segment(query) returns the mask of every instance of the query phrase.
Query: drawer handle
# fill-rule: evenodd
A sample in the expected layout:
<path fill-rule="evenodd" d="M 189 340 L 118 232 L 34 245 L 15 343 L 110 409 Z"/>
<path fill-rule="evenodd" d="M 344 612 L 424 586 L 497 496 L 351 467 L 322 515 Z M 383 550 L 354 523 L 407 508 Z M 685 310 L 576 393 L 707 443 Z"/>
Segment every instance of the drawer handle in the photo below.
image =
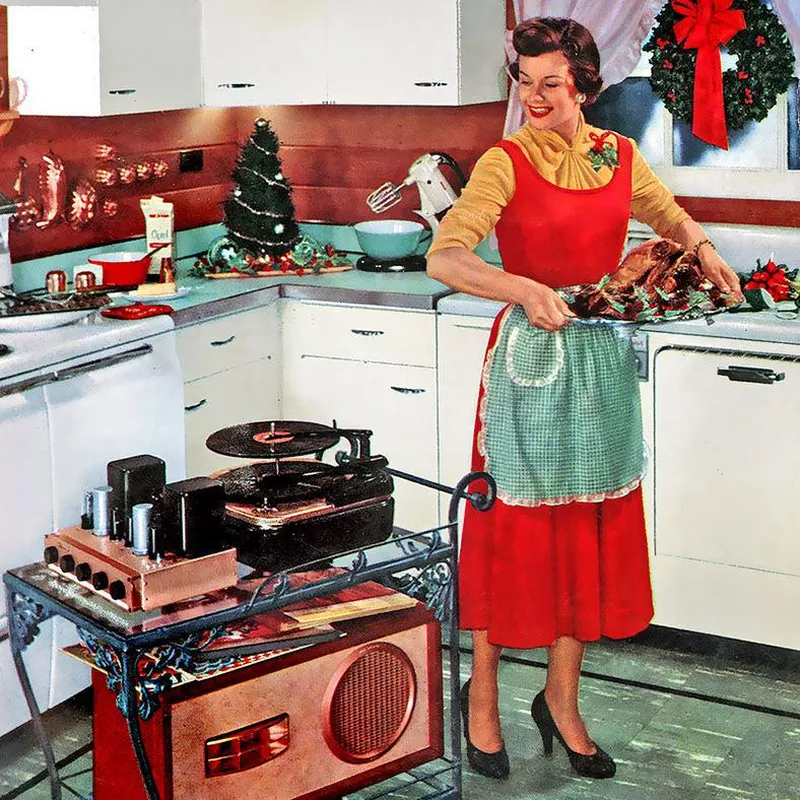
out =
<path fill-rule="evenodd" d="M 256 85 L 254 83 L 244 82 L 234 82 L 232 83 L 224 83 L 218 84 L 218 88 L 237 89 L 252 88 Z"/>
<path fill-rule="evenodd" d="M 421 394 L 427 391 L 423 388 L 417 388 L 405 387 L 391 386 L 390 388 L 394 391 L 403 394 Z"/>
<path fill-rule="evenodd" d="M 357 335 L 364 336 L 377 336 L 384 335 L 384 331 L 380 330 L 353 329 L 352 329 L 351 328 L 351 332 Z"/>
<path fill-rule="evenodd" d="M 762 368 L 742 366 L 729 366 L 727 369 L 723 368 L 718 368 L 717 373 L 720 376 L 727 377 L 730 381 L 766 384 L 771 384 L 785 379 L 785 372 L 777 373 L 768 368 Z"/>
<path fill-rule="evenodd" d="M 125 89 L 113 89 L 109 90 L 109 94 L 114 95 L 128 95 L 136 93 L 137 90 L 134 88 L 127 88 Z"/>
<path fill-rule="evenodd" d="M 203 406 L 208 402 L 205 398 L 192 405 L 186 406 L 183 409 L 187 412 L 195 411 Z"/>
<path fill-rule="evenodd" d="M 435 88 L 447 86 L 447 82 L 439 81 L 421 81 L 417 82 L 413 82 L 415 86 L 423 88 Z"/>
<path fill-rule="evenodd" d="M 219 340 L 211 341 L 210 344 L 211 346 L 216 347 L 223 346 L 229 344 L 235 340 L 235 335 L 231 335 L 230 337 L 224 340 Z"/>

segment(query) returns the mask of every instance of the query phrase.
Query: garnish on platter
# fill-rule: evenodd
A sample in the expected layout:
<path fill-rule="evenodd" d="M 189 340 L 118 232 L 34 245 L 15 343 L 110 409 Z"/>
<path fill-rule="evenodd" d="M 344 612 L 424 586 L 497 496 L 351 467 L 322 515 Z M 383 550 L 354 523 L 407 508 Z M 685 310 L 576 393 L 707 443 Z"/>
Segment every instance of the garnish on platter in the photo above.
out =
<path fill-rule="evenodd" d="M 629 251 L 615 272 L 606 275 L 597 283 L 563 288 L 558 291 L 579 318 L 585 320 L 601 320 L 632 323 L 647 323 L 673 321 L 700 317 L 723 310 L 737 302 L 724 294 L 703 275 L 700 262 L 696 255 L 683 249 L 681 245 L 668 239 L 652 239 Z"/>
<path fill-rule="evenodd" d="M 767 291 L 774 301 L 778 302 L 797 298 L 800 293 L 800 282 L 797 268 L 790 270 L 786 264 L 777 264 L 771 255 L 767 262 L 762 266 L 760 259 L 756 259 L 757 267 L 748 274 L 740 276 L 743 291 L 763 289 Z"/>

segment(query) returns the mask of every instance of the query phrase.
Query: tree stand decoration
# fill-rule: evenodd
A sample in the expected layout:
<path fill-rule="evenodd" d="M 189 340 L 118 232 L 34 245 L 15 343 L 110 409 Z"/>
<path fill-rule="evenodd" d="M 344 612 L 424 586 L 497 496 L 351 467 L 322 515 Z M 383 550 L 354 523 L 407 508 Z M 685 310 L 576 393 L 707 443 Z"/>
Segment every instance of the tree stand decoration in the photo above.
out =
<path fill-rule="evenodd" d="M 213 242 L 206 255 L 195 263 L 193 273 L 210 278 L 228 277 L 269 276 L 290 272 L 295 273 L 337 271 L 351 268 L 350 261 L 327 244 L 324 248 L 309 236 L 301 234 L 294 217 L 295 211 L 290 186 L 283 174 L 278 152 L 280 146 L 278 138 L 267 120 L 260 118 L 255 121 L 254 131 L 240 153 L 232 176 L 235 186 L 223 204 L 227 234 Z"/>
<path fill-rule="evenodd" d="M 659 12 L 652 35 L 642 49 L 651 52 L 651 85 L 674 118 L 692 123 L 692 133 L 705 142 L 728 150 L 727 128 L 740 129 L 748 122 L 763 120 L 775 104 L 778 96 L 787 90 L 793 75 L 794 55 L 784 26 L 775 14 L 758 0 L 672 0 Z M 737 58 L 737 67 L 722 72 L 720 46 Z"/>

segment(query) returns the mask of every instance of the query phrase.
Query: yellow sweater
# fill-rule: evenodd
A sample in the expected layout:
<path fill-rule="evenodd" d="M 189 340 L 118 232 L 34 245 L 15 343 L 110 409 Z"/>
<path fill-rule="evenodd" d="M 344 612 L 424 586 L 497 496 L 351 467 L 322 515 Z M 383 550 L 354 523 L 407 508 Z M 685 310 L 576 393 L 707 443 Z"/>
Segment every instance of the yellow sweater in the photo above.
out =
<path fill-rule="evenodd" d="M 442 221 L 428 252 L 456 246 L 473 250 L 493 229 L 503 209 L 512 198 L 515 190 L 515 175 L 510 157 L 500 147 L 492 147 L 479 158 L 471 174 L 468 184 Z M 593 143 L 589 133 L 602 134 L 602 130 L 588 125 L 581 114 L 578 130 L 571 146 L 557 132 L 537 131 L 527 124 L 507 138 L 519 145 L 541 175 L 559 187 L 573 189 L 591 189 L 605 186 L 611 179 L 614 170 L 606 165 L 596 172 L 587 154 Z M 641 155 L 635 143 L 631 140 L 633 151 L 631 216 L 651 227 L 661 236 L 670 237 L 677 226 L 690 217 L 675 201 L 671 192 L 654 174 Z"/>

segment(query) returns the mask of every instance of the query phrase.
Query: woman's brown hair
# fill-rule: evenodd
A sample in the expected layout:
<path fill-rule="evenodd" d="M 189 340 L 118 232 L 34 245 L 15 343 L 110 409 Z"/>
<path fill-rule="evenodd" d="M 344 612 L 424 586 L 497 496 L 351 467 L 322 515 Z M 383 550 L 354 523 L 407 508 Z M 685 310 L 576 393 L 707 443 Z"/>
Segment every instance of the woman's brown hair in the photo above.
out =
<path fill-rule="evenodd" d="M 551 17 L 536 17 L 521 22 L 513 31 L 513 44 L 518 56 L 536 56 L 551 52 L 562 52 L 568 61 L 571 73 L 577 90 L 588 96 L 585 105 L 592 103 L 600 93 L 603 82 L 600 73 L 600 60 L 599 51 L 592 35 L 583 25 L 571 19 Z M 519 58 L 509 66 L 509 72 L 515 80 L 519 80 Z"/>

